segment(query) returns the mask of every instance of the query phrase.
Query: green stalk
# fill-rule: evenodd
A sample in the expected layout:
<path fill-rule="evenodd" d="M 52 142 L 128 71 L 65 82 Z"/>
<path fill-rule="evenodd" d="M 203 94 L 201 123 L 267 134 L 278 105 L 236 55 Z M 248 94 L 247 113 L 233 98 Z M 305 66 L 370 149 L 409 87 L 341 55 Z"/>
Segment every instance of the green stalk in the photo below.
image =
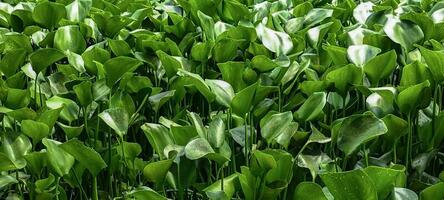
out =
<path fill-rule="evenodd" d="M 93 200 L 97 200 L 99 199 L 98 196 L 97 179 L 97 178 L 95 175 L 93 178 L 93 191 L 92 198 Z"/>
<path fill-rule="evenodd" d="M 248 142 L 247 126 L 247 122 L 246 115 L 244 117 L 244 125 L 245 137 L 244 142 L 245 142 L 244 146 L 245 152 L 245 162 L 246 166 L 249 166 L 248 157 L 248 147 L 249 149 Z"/>
<path fill-rule="evenodd" d="M 397 141 L 396 139 L 393 145 L 393 154 L 394 158 L 393 156 L 393 161 L 396 165 L 397 159 L 397 149 L 396 151 L 397 145 Z"/>
<path fill-rule="evenodd" d="M 409 113 L 407 117 L 408 123 L 408 127 L 407 144 L 407 149 L 405 157 L 406 163 L 406 168 L 409 169 L 410 167 L 410 160 L 412 144 L 412 127 L 411 114 Z"/>

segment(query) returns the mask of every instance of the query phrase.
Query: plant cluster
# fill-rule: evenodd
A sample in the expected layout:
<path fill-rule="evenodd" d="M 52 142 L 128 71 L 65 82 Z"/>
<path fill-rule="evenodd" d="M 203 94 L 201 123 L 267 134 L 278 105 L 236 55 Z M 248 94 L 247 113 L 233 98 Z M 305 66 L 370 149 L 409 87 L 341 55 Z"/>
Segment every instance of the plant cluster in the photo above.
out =
<path fill-rule="evenodd" d="M 0 8 L 0 199 L 139 199 L 160 200 L 164 199 L 329 200 L 440 200 L 444 198 L 444 123 L 443 98 L 444 86 L 444 1 L 430 0 L 377 0 L 369 1 L 339 0 L 30 0 L 2 0 Z"/>

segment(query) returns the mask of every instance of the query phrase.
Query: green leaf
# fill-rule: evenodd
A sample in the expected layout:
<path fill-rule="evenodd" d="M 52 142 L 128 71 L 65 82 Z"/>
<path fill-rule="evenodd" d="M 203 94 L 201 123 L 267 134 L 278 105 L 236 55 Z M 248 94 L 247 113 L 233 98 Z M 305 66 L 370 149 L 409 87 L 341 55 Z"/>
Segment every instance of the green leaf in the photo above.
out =
<path fill-rule="evenodd" d="M 169 100 L 174 96 L 175 92 L 175 90 L 170 90 L 172 91 L 168 91 L 157 94 L 149 97 L 149 101 L 154 111 L 159 111 L 160 108 Z"/>
<path fill-rule="evenodd" d="M 279 66 L 269 58 L 266 56 L 262 55 L 258 55 L 252 58 L 251 63 L 253 69 L 256 69 L 260 72 L 266 72 L 272 70 L 277 67 Z"/>
<path fill-rule="evenodd" d="M 19 135 L 18 137 L 14 138 L 10 138 L 10 136 L 3 135 L 2 140 L 2 146 L 0 147 L 5 156 L 7 157 L 9 161 L 8 162 L 5 158 L 1 158 L 6 161 L 7 165 L 2 167 L 10 168 L 10 162 L 12 162 L 15 168 L 13 169 L 20 169 L 25 167 L 26 165 L 26 161 L 23 157 L 26 155 L 31 151 L 32 145 L 28 138 L 24 135 Z"/>
<path fill-rule="evenodd" d="M 444 80 L 444 53 L 439 51 L 434 51 L 427 49 L 423 47 L 419 47 L 422 56 L 423 56 L 426 63 L 431 72 L 431 74 L 436 82 L 441 84 Z"/>
<path fill-rule="evenodd" d="M 80 162 L 80 164 L 89 170 L 94 177 L 96 177 L 102 169 L 106 168 L 107 165 L 100 155 L 99 153 L 98 153 L 93 149 L 84 145 L 83 142 L 80 141 L 76 139 L 72 139 L 60 145 L 59 147 L 73 156 L 76 160 Z"/>
<path fill-rule="evenodd" d="M 366 142 L 386 133 L 387 132 L 387 128 L 382 120 L 379 119 L 372 115 L 358 114 L 347 117 L 342 123 L 340 128 L 339 137 L 337 143 L 340 150 L 344 152 L 346 156 L 351 155 L 358 147 Z"/>
<path fill-rule="evenodd" d="M 83 22 L 83 20 L 87 17 L 92 6 L 92 0 L 74 0 L 73 2 L 66 6 L 67 15 L 67 19 L 74 22 Z"/>
<path fill-rule="evenodd" d="M 162 160 L 160 161 L 152 162 L 146 165 L 143 170 L 143 174 L 146 179 L 151 182 L 153 182 L 157 184 L 163 184 L 164 179 L 170 168 L 173 162 L 173 160 Z"/>
<path fill-rule="evenodd" d="M 397 55 L 396 54 L 395 50 L 391 50 L 391 51 L 381 54 L 369 60 L 363 67 L 364 71 L 371 82 L 371 83 L 376 84 L 381 80 L 391 75 L 396 66 Z"/>
<path fill-rule="evenodd" d="M 308 121 L 310 121 L 314 119 L 320 115 L 318 114 L 321 114 L 324 107 L 326 103 L 327 97 L 326 99 L 327 96 L 325 92 L 315 92 L 310 96 L 298 110 L 294 113 L 294 117 L 299 120 Z"/>
<path fill-rule="evenodd" d="M 64 58 L 65 54 L 62 52 L 56 49 L 50 48 L 43 48 L 37 50 L 30 55 L 30 60 L 33 70 L 37 73 L 44 71 L 47 67 L 56 62 Z"/>
<path fill-rule="evenodd" d="M 305 27 L 312 27 L 312 26 L 317 24 L 330 17 L 332 17 L 333 13 L 333 10 L 331 9 L 316 8 L 312 9 L 309 9 L 308 13 L 304 16 L 304 23 Z"/>
<path fill-rule="evenodd" d="M 237 173 L 233 173 L 233 174 L 227 177 L 223 177 L 223 181 L 219 180 L 210 185 L 204 189 L 203 190 L 210 199 L 231 199 L 232 197 L 235 193 L 237 188 L 236 187 L 237 182 L 238 178 L 238 174 Z M 223 191 L 221 187 L 221 186 L 223 185 Z"/>
<path fill-rule="evenodd" d="M 164 154 L 164 150 L 166 146 L 170 145 L 175 143 L 171 134 L 165 127 L 159 124 L 147 123 L 145 123 L 145 124 L 141 126 L 141 128 L 152 147 L 161 159 L 165 158 Z"/>
<path fill-rule="evenodd" d="M 203 79 L 199 75 L 180 69 L 178 70 L 178 75 L 181 76 L 187 77 L 188 78 L 191 85 L 197 88 L 197 89 L 206 99 L 210 104 L 215 98 L 215 96 L 211 91 L 209 87 Z"/>
<path fill-rule="evenodd" d="M 159 200 L 167 200 L 167 198 L 159 194 L 155 191 L 148 187 L 145 186 L 141 186 L 127 193 L 128 197 L 131 197 L 135 199 L 142 199 Z"/>
<path fill-rule="evenodd" d="M 44 123 L 31 120 L 23 120 L 21 123 L 21 131 L 26 135 L 32 138 L 34 144 L 37 144 L 40 140 L 44 138 L 50 134 L 50 130 L 48 126 Z"/>
<path fill-rule="evenodd" d="M 393 200 L 418 200 L 418 195 L 413 191 L 409 189 L 405 188 L 401 188 L 395 187 L 393 193 Z"/>
<path fill-rule="evenodd" d="M 272 143 L 270 142 L 281 134 L 285 132 L 283 131 L 289 126 L 293 119 L 292 113 L 290 111 L 286 111 L 288 112 L 274 114 L 269 117 L 266 117 L 262 118 L 260 122 L 261 132 L 262 137 L 266 139 L 268 143 Z"/>
<path fill-rule="evenodd" d="M 55 27 L 56 27 L 58 23 L 62 18 L 66 16 L 66 12 L 65 7 L 61 4 L 53 2 L 48 1 L 44 1 L 42 2 L 37 4 L 33 10 L 32 15 L 33 19 L 39 24 L 43 26 L 43 27 L 51 30 Z"/>
<path fill-rule="evenodd" d="M 106 75 L 107 85 L 111 87 L 117 83 L 123 76 L 126 73 L 132 72 L 138 68 L 142 63 L 136 59 L 128 57 L 122 56 L 121 56 L 110 59 L 104 63 L 104 69 L 106 73 Z"/>
<path fill-rule="evenodd" d="M 330 192 L 334 197 L 335 200 L 348 200 L 352 199 L 357 200 L 377 200 L 378 198 L 376 189 L 371 179 L 366 173 L 359 169 L 345 172 L 329 173 L 321 174 L 320 176 L 322 180 L 325 184 Z"/>
<path fill-rule="evenodd" d="M 205 81 L 208 86 L 211 90 L 215 96 L 215 98 L 216 102 L 228 108 L 230 105 L 235 95 L 232 86 L 228 83 L 222 80 L 220 80 L 206 79 Z"/>
<path fill-rule="evenodd" d="M 214 40 L 216 35 L 215 36 L 214 27 L 214 21 L 210 16 L 206 15 L 202 12 L 199 10 L 198 9 L 197 14 L 198 18 L 204 33 L 205 37 L 208 41 Z"/>
<path fill-rule="evenodd" d="M 414 44 L 418 42 L 424 38 L 424 34 L 420 27 L 417 25 L 409 21 L 402 20 L 392 15 L 387 16 L 387 21 L 384 26 L 383 30 L 392 41 L 399 44 L 403 47 L 408 50 L 412 50 Z"/>
<path fill-rule="evenodd" d="M 128 126 L 129 121 L 129 117 L 127 112 L 123 109 L 119 107 L 115 108 L 112 108 L 105 110 L 101 113 L 99 115 L 100 118 L 110 127 L 115 131 L 117 135 L 121 137 L 121 138 L 127 133 L 129 125 Z"/>
<path fill-rule="evenodd" d="M 361 69 L 353 65 L 350 64 L 333 70 L 328 73 L 325 78 L 328 82 L 332 82 L 339 93 L 344 97 L 347 92 L 349 87 L 352 85 L 357 85 L 362 84 L 362 74 Z"/>
<path fill-rule="evenodd" d="M 296 159 L 297 159 L 297 164 L 299 167 L 306 168 L 309 170 L 313 180 L 315 180 L 318 175 L 320 172 L 320 168 L 321 166 L 332 162 L 331 158 L 326 154 L 322 153 L 318 155 L 311 155 L 299 154 Z"/>
<path fill-rule="evenodd" d="M 258 84 L 256 83 L 245 88 L 237 93 L 236 94 L 232 100 L 231 104 L 230 106 L 233 112 L 234 113 L 240 116 L 244 116 L 246 113 L 250 111 L 256 90 Z"/>
<path fill-rule="evenodd" d="M 45 146 L 47 150 L 47 158 L 52 168 L 59 176 L 63 176 L 69 174 L 70 171 L 75 161 L 74 157 L 65 151 L 59 146 L 61 143 L 57 141 L 49 139 L 44 138 L 42 141 Z"/>
<path fill-rule="evenodd" d="M 68 25 L 70 26 L 65 26 L 58 28 L 54 36 L 54 47 L 62 51 L 66 51 L 68 50 L 75 53 L 80 54 L 84 52 L 86 48 L 86 42 L 78 26 Z"/>
<path fill-rule="evenodd" d="M 130 56 L 132 52 L 131 53 L 131 48 L 125 41 L 121 40 L 108 40 L 109 45 L 111 49 L 114 54 L 114 55 L 119 56 Z"/>
<path fill-rule="evenodd" d="M 219 70 L 221 71 L 223 80 L 229 83 L 233 88 L 235 92 L 239 92 L 241 90 L 246 87 L 246 83 L 243 80 L 242 75 L 244 71 L 245 65 L 245 63 L 241 62 L 230 62 L 232 61 L 224 63 L 219 63 L 218 66 Z"/>
<path fill-rule="evenodd" d="M 293 48 L 293 44 L 292 40 L 289 35 L 284 32 L 279 32 L 266 27 L 261 23 L 259 23 L 256 27 L 256 32 L 263 45 L 269 50 L 272 52 L 276 53 L 278 55 L 284 54 L 285 55 L 289 54 L 290 52 Z"/>
<path fill-rule="evenodd" d="M 13 76 L 16 72 L 17 69 L 22 66 L 25 60 L 26 56 L 26 51 L 22 49 L 15 49 L 10 51 L 9 51 L 4 54 L 0 62 L 0 71 L 8 77 L 9 77 Z"/>
<path fill-rule="evenodd" d="M 396 142 L 397 140 L 406 134 L 407 134 L 408 130 L 408 123 L 403 119 L 397 116 L 390 114 L 388 114 L 382 118 L 387 128 L 387 132 L 383 137 L 390 141 L 392 143 Z"/>
<path fill-rule="evenodd" d="M 298 184 L 294 192 L 293 200 L 305 199 L 320 200 L 327 200 L 327 199 L 324 194 L 321 187 L 317 184 L 312 182 L 302 182 Z"/>
<path fill-rule="evenodd" d="M 347 51 L 347 55 L 350 61 L 356 65 L 361 67 L 362 66 L 363 66 L 371 59 L 381 52 L 381 49 L 368 45 L 353 45 L 348 47 Z"/>
<path fill-rule="evenodd" d="M 219 117 L 218 117 L 214 119 L 213 119 L 209 126 L 208 133 L 208 139 L 211 145 L 216 148 L 220 148 L 223 144 L 225 141 L 225 124 L 223 120 Z"/>
<path fill-rule="evenodd" d="M 436 200 L 444 198 L 444 182 L 439 182 L 435 184 L 426 188 L 427 189 L 422 190 L 419 195 L 421 200 Z"/>
<path fill-rule="evenodd" d="M 374 184 L 376 190 L 378 194 L 378 199 L 386 199 L 395 188 L 398 176 L 404 175 L 403 171 L 389 168 L 378 167 L 374 166 L 369 166 L 364 169 L 364 172 L 370 177 Z"/>
<path fill-rule="evenodd" d="M 398 106 L 401 112 L 407 114 L 415 110 L 415 109 L 422 108 L 426 107 L 429 103 L 429 99 L 431 94 L 430 84 L 431 83 L 427 80 L 423 82 L 409 87 L 405 89 L 398 94 L 397 101 Z"/>
<path fill-rule="evenodd" d="M 196 160 L 206 156 L 215 152 L 207 140 L 203 138 L 196 138 L 188 143 L 185 147 L 185 154 L 188 159 L 192 160 Z"/>
<path fill-rule="evenodd" d="M 79 107 L 75 102 L 70 99 L 63 98 L 58 96 L 54 96 L 52 97 L 46 101 L 46 106 L 51 109 L 56 109 L 63 108 L 60 113 L 60 117 L 69 122 L 71 122 L 77 119 L 78 119 Z"/>
<path fill-rule="evenodd" d="M 77 85 L 73 86 L 73 90 L 75 93 L 81 105 L 86 108 L 93 100 L 92 89 L 92 83 L 89 81 L 85 81 Z"/>

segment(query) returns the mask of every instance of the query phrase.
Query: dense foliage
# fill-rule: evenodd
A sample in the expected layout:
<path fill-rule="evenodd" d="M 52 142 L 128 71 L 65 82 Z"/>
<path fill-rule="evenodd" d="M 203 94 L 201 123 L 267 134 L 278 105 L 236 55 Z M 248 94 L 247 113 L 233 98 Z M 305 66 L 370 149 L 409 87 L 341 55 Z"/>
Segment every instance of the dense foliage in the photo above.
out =
<path fill-rule="evenodd" d="M 0 4 L 0 123 L 0 199 L 221 199 L 366 200 L 440 200 L 444 198 L 444 113 L 443 109 L 444 57 L 444 2 L 433 0 L 376 0 L 364 2 L 348 0 L 96 0 L 3 0 Z"/>

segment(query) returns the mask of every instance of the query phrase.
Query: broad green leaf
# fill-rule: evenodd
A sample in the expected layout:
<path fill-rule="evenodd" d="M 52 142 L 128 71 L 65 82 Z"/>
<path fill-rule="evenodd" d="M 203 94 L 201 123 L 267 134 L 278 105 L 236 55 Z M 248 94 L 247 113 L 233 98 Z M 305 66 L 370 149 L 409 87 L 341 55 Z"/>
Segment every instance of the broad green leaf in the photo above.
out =
<path fill-rule="evenodd" d="M 230 62 L 232 61 L 224 63 L 219 63 L 218 66 L 219 70 L 221 71 L 223 80 L 227 82 L 233 87 L 234 91 L 234 92 L 238 92 L 244 88 L 246 87 L 246 83 L 243 80 L 242 74 L 243 74 L 245 66 L 245 63 L 241 62 Z"/>
<path fill-rule="evenodd" d="M 207 140 L 203 138 L 198 138 L 189 142 L 185 147 L 185 154 L 188 159 L 195 160 L 206 156 L 215 152 Z"/>
<path fill-rule="evenodd" d="M 246 113 L 250 111 L 256 90 L 258 84 L 256 83 L 247 87 L 235 94 L 234 98 L 233 98 L 230 106 L 233 112 L 234 113 L 240 116 L 244 116 Z"/>
<path fill-rule="evenodd" d="M 178 70 L 178 75 L 181 76 L 183 76 L 189 78 L 189 81 L 192 86 L 196 87 L 199 92 L 204 96 L 209 103 L 210 103 L 215 100 L 215 96 L 211 91 L 209 87 L 206 83 L 202 78 L 202 77 L 196 74 L 181 69 Z"/>
<path fill-rule="evenodd" d="M 397 178 L 403 174 L 403 171 L 389 168 L 378 167 L 374 166 L 369 166 L 364 169 L 364 172 L 370 177 L 374 184 L 376 190 L 378 194 L 378 199 L 386 199 L 395 188 Z"/>
<path fill-rule="evenodd" d="M 417 25 L 409 21 L 404 20 L 400 20 L 399 18 L 392 15 L 387 16 L 387 21 L 384 26 L 383 30 L 392 41 L 399 44 L 403 47 L 408 50 L 411 50 L 414 44 L 418 42 L 424 38 L 424 34 L 420 27 Z"/>
<path fill-rule="evenodd" d="M 106 168 L 107 165 L 100 155 L 99 153 L 98 153 L 93 149 L 84 145 L 80 140 L 76 139 L 72 139 L 58 146 L 73 156 L 82 165 L 89 170 L 94 177 L 96 177 L 102 169 Z"/>
<path fill-rule="evenodd" d="M 79 107 L 75 102 L 70 99 L 64 98 L 58 96 L 54 96 L 52 97 L 46 101 L 46 106 L 51 109 L 57 109 L 62 108 L 61 112 L 60 113 L 60 117 L 69 122 L 71 122 L 77 119 L 78 119 Z"/>
<path fill-rule="evenodd" d="M 129 117 L 127 112 L 123 109 L 119 107 L 115 108 L 112 108 L 105 110 L 101 113 L 99 115 L 100 118 L 110 127 L 115 131 L 118 136 L 122 138 L 127 132 L 128 130 L 129 124 L 128 126 L 129 121 Z"/>
<path fill-rule="evenodd" d="M 126 73 L 130 73 L 137 69 L 142 63 L 136 59 L 124 56 L 121 56 L 110 59 L 104 63 L 104 69 L 106 73 L 106 75 L 107 85 L 111 87 L 117 83 L 123 76 Z"/>
<path fill-rule="evenodd" d="M 67 19 L 71 21 L 77 22 L 81 22 L 87 17 L 92 6 L 92 0 L 74 0 L 72 3 L 66 6 L 67 15 Z"/>
<path fill-rule="evenodd" d="M 18 183 L 17 179 L 10 175 L 0 175 L 0 189 L 2 189 L 11 184 Z"/>
<path fill-rule="evenodd" d="M 269 58 L 267 56 L 261 55 L 257 55 L 251 60 L 251 64 L 253 69 L 257 69 L 260 72 L 266 72 L 272 70 L 277 67 L 279 66 Z"/>
<path fill-rule="evenodd" d="M 197 10 L 197 15 L 199 19 L 199 21 L 203 30 L 205 37 L 208 41 L 214 40 L 215 39 L 214 24 L 214 20 L 209 16 L 199 10 L 198 12 Z"/>
<path fill-rule="evenodd" d="M 289 126 L 293 119 L 292 113 L 289 111 L 287 112 L 274 114 L 269 117 L 262 118 L 260 122 L 261 132 L 262 137 L 266 139 L 268 143 L 272 143 L 270 142 L 284 132 L 288 125 Z"/>
<path fill-rule="evenodd" d="M 238 174 L 237 173 L 233 173 L 233 174 L 227 177 L 223 177 L 223 181 L 219 180 L 210 185 L 204 189 L 203 190 L 207 195 L 210 199 L 231 199 L 232 197 L 235 193 L 237 188 L 236 187 L 237 182 L 238 178 Z M 222 184 L 223 186 L 223 191 L 222 188 Z"/>
<path fill-rule="evenodd" d="M 312 182 L 300 182 L 295 189 L 294 193 L 293 200 L 305 199 L 320 200 L 327 200 L 327 199 L 324 194 L 321 187 L 317 184 Z"/>
<path fill-rule="evenodd" d="M 326 103 L 326 98 L 327 96 L 325 92 L 315 92 L 310 96 L 298 110 L 294 113 L 294 117 L 299 120 L 308 121 L 310 121 L 316 118 L 320 114 L 321 114 L 324 107 Z"/>
<path fill-rule="evenodd" d="M 27 136 L 32 138 L 34 144 L 36 144 L 42 139 L 50 134 L 50 130 L 48 126 L 44 123 L 31 120 L 23 120 L 21 123 L 21 131 Z"/>
<path fill-rule="evenodd" d="M 135 199 L 140 199 L 140 200 L 144 199 L 157 200 L 167 200 L 167 198 L 159 194 L 155 191 L 148 187 L 144 186 L 139 186 L 139 187 L 135 189 L 130 191 L 127 193 L 128 197 L 131 197 Z"/>
<path fill-rule="evenodd" d="M 161 159 L 165 158 L 163 153 L 166 146 L 171 145 L 169 144 L 174 144 L 174 142 L 173 138 L 167 128 L 159 124 L 147 123 L 145 123 L 145 124 L 141 126 L 141 128 L 152 147 L 159 156 Z"/>
<path fill-rule="evenodd" d="M 407 114 L 419 108 L 423 108 L 427 106 L 429 104 L 429 100 L 431 93 L 430 84 L 431 83 L 427 80 L 423 82 L 409 87 L 405 89 L 398 94 L 397 101 L 398 106 L 401 112 Z"/>
<path fill-rule="evenodd" d="M 391 75 L 396 66 L 397 55 L 396 54 L 395 50 L 391 50 L 391 51 L 378 55 L 368 61 L 363 67 L 364 71 L 371 82 L 371 83 L 376 84 L 382 79 L 386 78 Z"/>
<path fill-rule="evenodd" d="M 157 94 L 154 95 L 149 97 L 149 101 L 154 111 L 159 111 L 160 108 L 169 100 L 174 96 L 175 92 L 175 90 L 170 90 L 172 91 L 168 91 Z"/>
<path fill-rule="evenodd" d="M 75 161 L 74 157 L 65 151 L 59 146 L 61 143 L 57 141 L 49 139 L 44 138 L 42 141 L 45 146 L 47 150 L 47 158 L 51 167 L 59 176 L 63 176 L 68 174 L 73 166 Z"/>
<path fill-rule="evenodd" d="M 92 84 L 90 81 L 86 81 L 74 86 L 73 85 L 73 90 L 75 93 L 80 103 L 83 107 L 87 107 L 93 100 L 92 89 Z"/>
<path fill-rule="evenodd" d="M 200 115 L 194 112 L 188 112 L 188 115 L 192 123 L 196 130 L 196 131 L 201 138 L 207 138 L 207 129 L 204 127 L 202 117 L 201 119 Z"/>
<path fill-rule="evenodd" d="M 427 49 L 423 47 L 420 47 L 420 51 L 427 65 L 431 72 L 431 74 L 436 82 L 441 84 L 444 80 L 444 53 L 439 51 L 434 51 Z"/>
<path fill-rule="evenodd" d="M 304 17 L 304 23 L 305 27 L 312 27 L 312 26 L 317 24 L 328 18 L 333 16 L 333 11 L 332 9 L 314 8 L 315 9 L 310 9 L 306 15 Z"/>
<path fill-rule="evenodd" d="M 376 189 L 372 181 L 368 175 L 360 169 L 344 172 L 329 173 L 321 174 L 320 176 L 322 180 L 325 184 L 330 192 L 334 197 L 335 200 L 348 200 L 352 199 L 359 200 L 377 200 L 378 198 Z"/>
<path fill-rule="evenodd" d="M 58 126 L 62 129 L 68 139 L 72 139 L 77 137 L 82 133 L 84 126 L 84 124 L 83 124 L 80 126 L 71 126 L 63 124 L 59 122 L 57 122 Z"/>
<path fill-rule="evenodd" d="M 37 73 L 43 71 L 49 66 L 65 57 L 64 53 L 56 49 L 50 48 L 43 48 L 37 50 L 30 55 L 30 60 L 33 70 Z"/>
<path fill-rule="evenodd" d="M 213 120 L 209 125 L 208 134 L 208 139 L 211 145 L 216 148 L 220 148 L 223 144 L 225 141 L 225 124 L 223 120 L 220 118 L 218 117 L 214 119 Z"/>
<path fill-rule="evenodd" d="M 413 191 L 409 189 L 405 188 L 403 188 L 395 187 L 392 195 L 392 199 L 395 200 L 418 200 L 418 195 Z"/>
<path fill-rule="evenodd" d="M 331 71 L 327 74 L 325 78 L 328 82 L 332 82 L 339 93 L 344 97 L 348 90 L 352 85 L 357 85 L 362 84 L 362 73 L 361 68 L 357 67 L 353 65 L 349 64 L 349 65 L 344 66 Z"/>
<path fill-rule="evenodd" d="M 146 165 L 143 170 L 143 174 L 145 178 L 149 181 L 153 182 L 157 184 L 163 184 L 164 179 L 170 168 L 173 162 L 173 160 L 162 160 L 160 161 L 152 162 Z"/>
<path fill-rule="evenodd" d="M 407 133 L 408 127 L 408 122 L 403 119 L 397 116 L 390 114 L 389 114 L 382 118 L 387 128 L 387 133 L 382 136 L 387 139 L 392 143 L 396 141 Z"/>
<path fill-rule="evenodd" d="M 416 61 L 414 62 L 409 64 L 403 67 L 402 74 L 400 82 L 400 86 L 410 86 L 418 84 L 423 82 L 427 80 L 432 80 L 432 75 L 426 65 L 420 62 Z"/>
<path fill-rule="evenodd" d="M 48 1 L 44 1 L 42 2 L 37 4 L 33 10 L 32 15 L 33 19 L 39 24 L 43 26 L 43 27 L 51 30 L 55 27 L 56 27 L 59 21 L 66 16 L 66 12 L 65 8 L 63 4 Z"/>
<path fill-rule="evenodd" d="M 111 49 L 114 54 L 114 55 L 119 56 L 130 56 L 132 52 L 131 53 L 131 48 L 125 41 L 121 40 L 108 40 L 109 45 Z"/>
<path fill-rule="evenodd" d="M 75 53 L 80 54 L 84 52 L 86 48 L 86 42 L 78 26 L 68 25 L 69 26 L 65 26 L 58 28 L 54 36 L 54 47 L 62 51 L 66 51 L 68 50 Z"/>
<path fill-rule="evenodd" d="M 354 64 L 361 67 L 365 65 L 365 64 L 374 57 L 382 51 L 379 48 L 368 45 L 353 45 L 348 47 L 347 51 L 347 55 L 350 61 Z"/>
<path fill-rule="evenodd" d="M 232 86 L 228 83 L 222 80 L 220 80 L 206 79 L 205 81 L 208 86 L 211 90 L 211 91 L 215 96 L 215 101 L 221 105 L 225 106 L 226 107 L 230 107 L 231 102 L 235 95 Z"/>
<path fill-rule="evenodd" d="M 311 155 L 299 154 L 296 159 L 296 162 L 299 167 L 306 168 L 309 170 L 313 180 L 315 180 L 318 175 L 320 172 L 320 166 L 324 165 L 333 161 L 331 159 L 326 153 L 322 153 L 318 155 Z"/>
<path fill-rule="evenodd" d="M 426 188 L 427 189 L 422 190 L 419 195 L 421 200 L 436 200 L 444 198 L 444 182 L 439 182 L 435 184 Z"/>
<path fill-rule="evenodd" d="M 347 117 L 342 123 L 340 128 L 339 137 L 337 143 L 340 150 L 344 152 L 346 156 L 351 155 L 358 147 L 366 142 L 386 133 L 387 132 L 387 128 L 383 121 L 379 119 L 372 115 L 358 114 Z"/>
<path fill-rule="evenodd" d="M 265 26 L 261 23 L 259 23 L 256 27 L 256 32 L 263 45 L 269 50 L 279 55 L 283 54 L 286 55 L 290 53 L 290 52 L 293 48 L 293 44 L 292 40 L 289 35 L 284 32 L 279 32 L 271 29 Z"/>
<path fill-rule="evenodd" d="M 9 77 L 13 76 L 16 72 L 17 69 L 22 66 L 25 60 L 26 55 L 26 51 L 22 49 L 16 49 L 7 52 L 3 55 L 2 59 L 0 62 L 0 71 L 8 77 Z"/>
<path fill-rule="evenodd" d="M 19 136 L 15 138 L 11 138 L 11 136 L 2 135 L 2 144 L 1 149 L 2 151 L 9 160 L 9 162 L 5 159 L 2 160 L 6 160 L 6 163 L 12 162 L 15 168 L 16 169 L 20 169 L 25 167 L 26 165 L 26 161 L 23 157 L 26 155 L 31 151 L 32 145 L 28 138 L 24 135 L 19 135 Z M 11 164 L 6 164 L 6 166 L 2 166 L 8 168 L 12 166 L 7 166 Z"/>

